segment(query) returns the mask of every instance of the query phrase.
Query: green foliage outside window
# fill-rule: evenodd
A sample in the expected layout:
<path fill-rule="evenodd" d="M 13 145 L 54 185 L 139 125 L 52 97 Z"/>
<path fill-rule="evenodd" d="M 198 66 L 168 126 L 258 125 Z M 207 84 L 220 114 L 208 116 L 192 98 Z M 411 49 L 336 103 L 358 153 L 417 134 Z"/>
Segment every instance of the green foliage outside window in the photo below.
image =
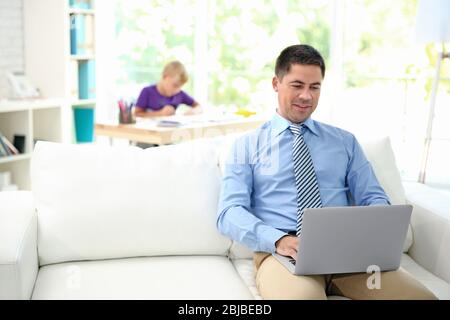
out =
<path fill-rule="evenodd" d="M 278 53 L 287 45 L 297 43 L 307 43 L 316 47 L 323 55 L 330 69 L 330 47 L 332 32 L 333 0 L 214 0 L 207 1 L 207 16 L 199 16 L 197 6 L 198 0 L 116 0 L 116 31 L 119 48 L 120 73 L 116 81 L 117 85 L 134 83 L 141 85 L 158 81 L 163 64 L 176 58 L 186 64 L 191 79 L 183 89 L 192 93 L 195 76 L 193 71 L 196 64 L 204 65 L 208 72 L 208 105 L 237 106 L 247 106 L 264 103 L 255 98 L 258 91 L 270 90 L 270 80 L 273 76 L 274 61 Z M 344 11 L 343 48 L 343 74 L 346 88 L 367 87 L 382 79 L 395 79 L 412 81 L 416 78 L 428 76 L 433 69 L 437 50 L 433 45 L 427 46 L 426 52 L 428 59 L 423 65 L 417 65 L 416 58 L 407 54 L 411 50 L 417 0 L 390 1 L 386 0 L 341 0 L 340 4 Z M 196 19 L 208 19 L 208 26 L 206 31 L 208 44 L 205 61 L 196 61 L 195 50 L 195 29 Z M 424 89 L 429 93 L 432 81 L 428 79 Z M 443 64 L 443 72 L 450 72 L 449 64 Z M 450 91 L 450 87 L 445 83 L 445 90 Z"/>
<path fill-rule="evenodd" d="M 252 104 L 252 95 L 263 87 L 267 90 L 272 90 L 267 84 L 273 76 L 274 62 L 277 54 L 288 44 L 307 43 L 319 48 L 327 61 L 329 57 L 330 30 L 329 19 L 329 1 L 318 1 L 272 0 L 256 1 L 218 0 L 208 2 L 208 19 L 213 21 L 210 29 L 203 32 L 208 32 L 208 63 L 208 78 L 208 92 L 210 105 L 224 105 L 247 106 Z M 139 0 L 129 1 L 117 0 L 116 14 L 117 20 L 116 30 L 118 41 L 127 44 L 119 55 L 120 66 L 123 71 L 117 80 L 117 84 L 128 84 L 132 82 L 139 84 L 150 83 L 158 80 L 163 65 L 170 60 L 179 59 L 185 64 L 193 80 L 192 71 L 196 62 L 194 54 L 196 7 L 196 1 Z M 185 90 L 192 91 L 193 81 L 189 81 Z M 183 28 L 179 26 L 181 16 Z"/>

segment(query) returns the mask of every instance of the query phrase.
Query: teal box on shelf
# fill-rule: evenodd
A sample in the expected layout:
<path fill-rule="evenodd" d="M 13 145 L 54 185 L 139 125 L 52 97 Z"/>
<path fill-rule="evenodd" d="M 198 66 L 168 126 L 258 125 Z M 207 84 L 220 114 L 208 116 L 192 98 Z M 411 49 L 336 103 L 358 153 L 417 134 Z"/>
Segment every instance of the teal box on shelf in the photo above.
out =
<path fill-rule="evenodd" d="M 94 106 L 73 106 L 74 114 L 76 142 L 79 143 L 93 142 L 94 138 L 94 122 L 95 110 Z"/>
<path fill-rule="evenodd" d="M 91 9 L 91 1 L 89 0 L 69 0 L 69 6 L 72 8 L 87 9 Z"/>
<path fill-rule="evenodd" d="M 86 48 L 86 25 L 85 21 L 86 19 L 85 15 L 81 14 L 70 14 L 70 35 L 71 55 L 81 55 L 87 53 Z"/>
<path fill-rule="evenodd" d="M 78 76 L 79 99 L 93 99 L 96 97 L 95 68 L 95 60 L 86 60 L 84 61 L 80 61 L 78 68 L 79 75 Z"/>

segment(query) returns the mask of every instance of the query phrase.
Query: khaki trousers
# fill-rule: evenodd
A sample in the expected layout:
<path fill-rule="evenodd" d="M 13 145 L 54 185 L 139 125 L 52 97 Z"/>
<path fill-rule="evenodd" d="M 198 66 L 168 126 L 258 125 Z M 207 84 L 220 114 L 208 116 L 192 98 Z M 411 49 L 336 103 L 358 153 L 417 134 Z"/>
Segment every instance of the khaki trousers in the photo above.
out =
<path fill-rule="evenodd" d="M 340 295 L 354 300 L 391 299 L 399 300 L 422 299 L 437 299 L 432 293 L 402 268 L 395 271 L 388 271 L 379 273 L 379 286 L 368 285 L 369 277 L 374 276 L 373 274 L 362 273 L 327 275 L 303 276 L 298 276 L 291 273 L 269 253 L 261 252 L 257 252 L 254 256 L 254 267 L 256 275 L 256 284 L 260 294 L 265 299 L 301 300 L 305 299 L 308 300 L 327 299 L 327 295 Z"/>

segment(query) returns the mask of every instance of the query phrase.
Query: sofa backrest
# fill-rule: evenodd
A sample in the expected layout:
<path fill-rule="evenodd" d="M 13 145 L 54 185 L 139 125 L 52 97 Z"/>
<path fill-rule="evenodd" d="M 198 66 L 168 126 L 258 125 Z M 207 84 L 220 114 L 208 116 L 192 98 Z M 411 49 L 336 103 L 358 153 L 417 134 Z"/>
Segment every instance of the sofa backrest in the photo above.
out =
<path fill-rule="evenodd" d="M 390 199 L 392 204 L 405 204 L 406 202 L 405 192 L 402 184 L 399 170 L 396 164 L 395 156 L 388 136 L 381 139 L 369 141 L 362 141 L 361 145 L 366 156 L 373 168 L 379 182 Z"/>
<path fill-rule="evenodd" d="M 380 184 L 384 189 L 386 193 L 389 197 L 392 205 L 406 204 L 406 197 L 399 170 L 396 163 L 395 157 L 389 137 L 381 138 L 383 139 L 362 142 L 361 145 L 368 160 L 371 164 L 374 170 L 376 176 Z M 413 235 L 411 225 L 409 225 L 403 248 L 403 252 L 408 252 L 413 242 Z"/>
<path fill-rule="evenodd" d="M 32 159 L 32 188 L 38 215 L 38 246 L 40 265 L 76 260 L 93 260 L 141 256 L 206 254 L 226 255 L 232 242 L 217 232 L 215 221 L 220 185 L 217 150 L 212 144 L 199 141 L 142 150 L 136 147 L 111 147 L 94 145 L 68 145 L 38 141 Z"/>

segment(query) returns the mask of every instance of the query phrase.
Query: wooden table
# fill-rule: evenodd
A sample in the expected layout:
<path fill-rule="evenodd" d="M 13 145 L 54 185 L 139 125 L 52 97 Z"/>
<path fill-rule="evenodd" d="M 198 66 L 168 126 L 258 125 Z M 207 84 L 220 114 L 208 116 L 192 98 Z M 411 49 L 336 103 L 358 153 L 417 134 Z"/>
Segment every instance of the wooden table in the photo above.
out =
<path fill-rule="evenodd" d="M 258 128 L 269 119 L 255 116 L 251 116 L 247 118 L 239 116 L 229 118 L 217 119 L 209 119 L 204 116 L 187 116 L 182 118 L 178 117 L 170 117 L 150 119 L 144 119 L 138 118 L 136 124 L 98 123 L 95 126 L 95 134 L 99 136 L 108 136 L 111 140 L 114 138 L 120 138 L 127 139 L 134 142 L 141 142 L 162 145 L 202 138 L 207 138 L 236 133 L 242 132 Z M 174 127 L 163 127 L 158 125 L 160 120 L 173 120 L 180 120 L 181 125 Z"/>

